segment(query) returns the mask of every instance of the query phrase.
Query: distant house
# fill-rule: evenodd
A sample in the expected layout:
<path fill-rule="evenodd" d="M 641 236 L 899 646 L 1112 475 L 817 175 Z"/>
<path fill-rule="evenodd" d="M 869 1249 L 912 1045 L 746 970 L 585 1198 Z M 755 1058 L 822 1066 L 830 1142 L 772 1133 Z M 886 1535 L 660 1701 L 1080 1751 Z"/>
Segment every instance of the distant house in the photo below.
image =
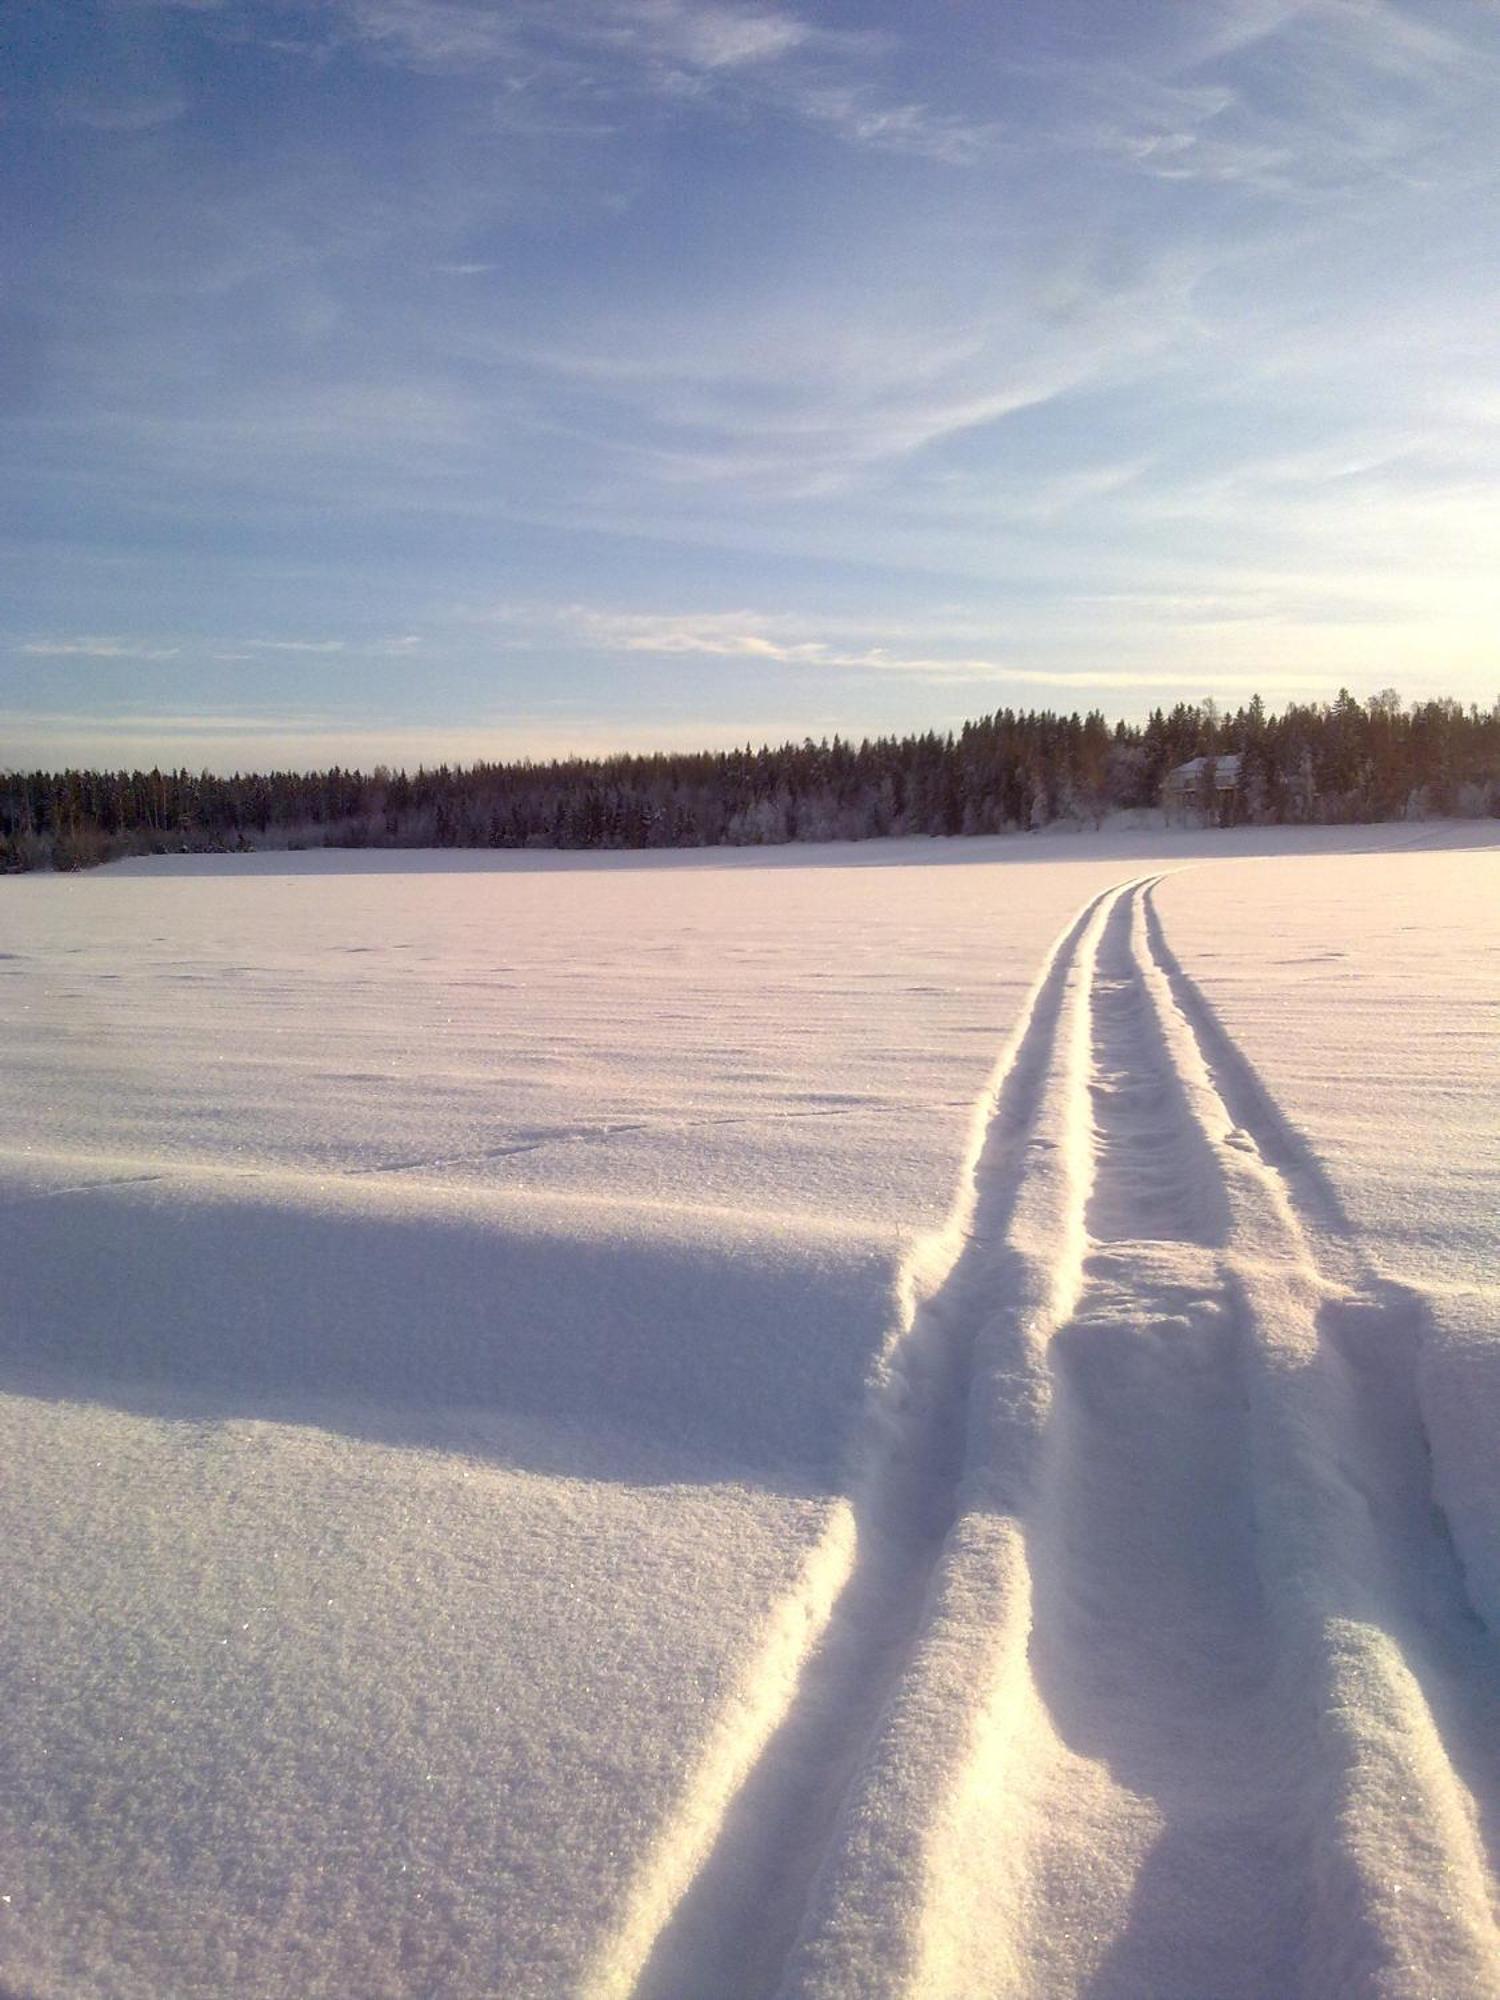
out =
<path fill-rule="evenodd" d="M 1168 772 L 1162 783 L 1161 801 L 1168 818 L 1198 816 L 1221 822 L 1230 817 L 1239 791 L 1241 759 L 1237 752 L 1215 756 L 1200 756 L 1191 759 Z"/>

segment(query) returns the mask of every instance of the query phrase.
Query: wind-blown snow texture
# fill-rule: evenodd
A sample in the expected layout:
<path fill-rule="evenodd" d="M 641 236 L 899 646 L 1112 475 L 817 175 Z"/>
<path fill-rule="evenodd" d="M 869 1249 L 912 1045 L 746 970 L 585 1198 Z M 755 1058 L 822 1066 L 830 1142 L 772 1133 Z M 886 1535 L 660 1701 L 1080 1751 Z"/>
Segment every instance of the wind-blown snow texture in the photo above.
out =
<path fill-rule="evenodd" d="M 5 1604 L 0 1778 L 0 1990 L 30 1996 L 863 1996 L 1497 1996 L 1500 1731 L 1499 854 L 1476 829 L 959 843 L 648 861 L 308 855 L 148 864 L 0 888 L 0 1590 Z"/>

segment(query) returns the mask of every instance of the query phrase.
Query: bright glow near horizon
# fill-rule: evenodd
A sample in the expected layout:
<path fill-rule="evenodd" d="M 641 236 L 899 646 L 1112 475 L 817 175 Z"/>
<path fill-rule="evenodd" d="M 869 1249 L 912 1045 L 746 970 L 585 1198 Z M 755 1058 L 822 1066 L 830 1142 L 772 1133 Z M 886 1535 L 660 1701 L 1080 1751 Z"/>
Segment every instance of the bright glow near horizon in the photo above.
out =
<path fill-rule="evenodd" d="M 816 9 L 705 0 L 106 0 L 23 11 L 13 34 L 14 103 L 0 131 L 14 230 L 0 346 L 10 505 L 0 547 L 0 764 L 416 762 L 945 726 L 1004 704 L 1142 712 L 1182 698 L 1329 698 L 1339 686 L 1492 702 L 1500 688 L 1500 263 L 1493 245 L 1500 18 L 1471 6 L 1380 0 L 1158 0 L 913 10 L 884 0 L 827 0 Z"/>

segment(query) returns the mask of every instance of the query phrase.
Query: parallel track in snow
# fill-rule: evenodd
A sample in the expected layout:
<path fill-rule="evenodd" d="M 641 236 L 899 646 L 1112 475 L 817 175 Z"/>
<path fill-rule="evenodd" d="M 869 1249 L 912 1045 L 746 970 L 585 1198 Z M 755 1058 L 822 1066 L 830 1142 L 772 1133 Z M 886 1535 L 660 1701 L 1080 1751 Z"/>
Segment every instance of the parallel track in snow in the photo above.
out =
<path fill-rule="evenodd" d="M 587 1990 L 599 2000 L 731 2000 L 1088 1995 L 1090 2000 L 1289 2000 L 1294 1996 L 1500 1996 L 1490 1809 L 1500 1808 L 1500 1674 L 1433 1502 L 1414 1386 L 1420 1302 L 1369 1274 L 1332 1195 L 1170 952 L 1146 880 L 1094 901 L 1054 949 L 992 1080 L 949 1228 L 911 1264 L 907 1320 L 871 1393 L 859 1473 L 731 1703 Z"/>

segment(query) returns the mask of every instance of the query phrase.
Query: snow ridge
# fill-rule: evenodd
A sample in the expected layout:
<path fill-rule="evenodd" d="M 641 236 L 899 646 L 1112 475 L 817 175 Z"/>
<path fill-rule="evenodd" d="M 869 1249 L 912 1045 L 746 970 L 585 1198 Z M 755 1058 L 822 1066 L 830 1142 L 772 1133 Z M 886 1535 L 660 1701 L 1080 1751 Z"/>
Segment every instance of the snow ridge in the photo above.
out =
<path fill-rule="evenodd" d="M 1500 1995 L 1492 1858 L 1500 1830 L 1500 1668 L 1434 1501 L 1416 1388 L 1422 1302 L 1365 1267 L 1333 1193 L 1167 947 L 1148 879 L 1125 884 L 1090 903 L 1052 952 L 985 1096 L 953 1216 L 907 1265 L 905 1317 L 872 1388 L 860 1469 L 725 1716 L 694 1788 L 652 1859 L 590 1994 L 666 1996 L 1079 1996 L 1168 2000 Z"/>

